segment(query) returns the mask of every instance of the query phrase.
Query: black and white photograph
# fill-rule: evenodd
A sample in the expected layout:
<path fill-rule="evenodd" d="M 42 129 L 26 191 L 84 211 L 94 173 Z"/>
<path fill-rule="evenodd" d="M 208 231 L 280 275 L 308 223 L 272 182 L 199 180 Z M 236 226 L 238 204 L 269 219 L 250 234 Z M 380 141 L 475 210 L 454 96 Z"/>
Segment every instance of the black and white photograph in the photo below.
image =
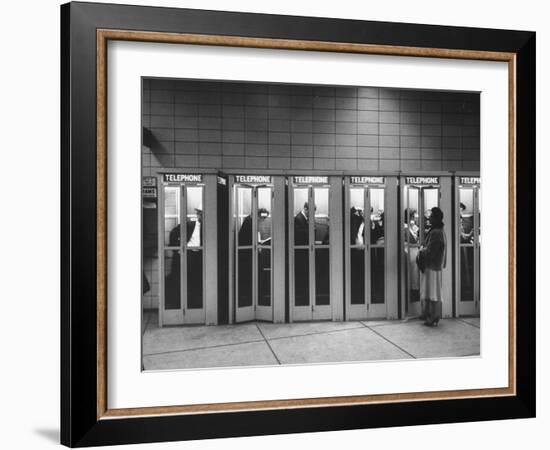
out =
<path fill-rule="evenodd" d="M 445 450 L 544 448 L 550 426 L 550 327 L 543 322 L 550 312 L 545 278 L 550 271 L 546 170 L 549 166 L 550 36 L 545 2 L 483 2 L 468 0 L 450 6 L 436 1 L 339 2 L 184 0 L 6 1 L 2 28 L 3 143 L 2 300 L 2 449 L 100 448 L 214 450 L 370 449 Z"/>
<path fill-rule="evenodd" d="M 142 235 L 142 371 L 361 362 L 429 358 L 471 358 L 480 357 L 480 274 L 482 181 L 480 177 L 480 93 L 388 87 L 319 85 L 142 77 Z"/>

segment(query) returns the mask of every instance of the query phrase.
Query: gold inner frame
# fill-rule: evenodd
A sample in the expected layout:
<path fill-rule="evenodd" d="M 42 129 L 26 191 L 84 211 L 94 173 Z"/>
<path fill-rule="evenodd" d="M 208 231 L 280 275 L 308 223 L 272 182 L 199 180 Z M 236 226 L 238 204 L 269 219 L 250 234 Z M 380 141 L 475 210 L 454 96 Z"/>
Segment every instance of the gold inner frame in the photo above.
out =
<path fill-rule="evenodd" d="M 440 400 L 483 397 L 512 396 L 516 394 L 516 196 L 515 176 L 516 172 L 516 53 L 364 44 L 258 38 L 231 36 L 167 33 L 108 29 L 97 29 L 97 162 L 97 275 L 97 419 L 111 419 L 120 417 L 229 412 L 253 410 L 280 409 L 390 403 L 408 401 Z M 508 387 L 498 388 L 420 392 L 355 396 L 347 396 L 255 401 L 192 405 L 156 406 L 136 408 L 108 409 L 107 400 L 107 289 L 107 141 L 107 44 L 109 40 L 191 44 L 276 49 L 372 54 L 399 56 L 481 60 L 508 62 L 509 80 L 508 92 L 509 100 L 509 167 L 508 171 L 509 217 L 508 241 L 509 251 L 509 317 L 508 321 L 509 343 Z"/>

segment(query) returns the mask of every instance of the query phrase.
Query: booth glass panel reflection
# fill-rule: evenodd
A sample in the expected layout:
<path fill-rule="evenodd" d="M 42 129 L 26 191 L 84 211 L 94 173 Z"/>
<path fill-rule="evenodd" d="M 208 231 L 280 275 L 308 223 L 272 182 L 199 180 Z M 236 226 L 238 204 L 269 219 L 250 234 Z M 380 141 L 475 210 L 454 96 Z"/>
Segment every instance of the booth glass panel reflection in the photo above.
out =
<path fill-rule="evenodd" d="M 364 222 L 365 206 L 365 193 L 364 188 L 350 188 L 349 193 L 350 210 L 349 215 L 350 251 L 350 262 L 349 266 L 350 280 L 350 298 L 351 304 L 365 304 L 366 300 L 365 295 L 365 226 Z"/>
<path fill-rule="evenodd" d="M 263 306 L 271 306 L 271 296 L 272 298 L 271 289 L 272 284 L 271 275 L 271 252 L 270 248 L 259 248 L 258 263 L 258 271 L 257 275 L 258 281 L 258 305 Z"/>
<path fill-rule="evenodd" d="M 180 215 L 180 188 L 168 186 L 164 188 L 164 245 L 168 247 L 179 246 L 179 242 L 174 242 L 175 235 L 171 241 L 171 237 L 173 230 L 179 229 L 181 216 Z"/>
<path fill-rule="evenodd" d="M 370 303 L 375 304 L 380 304 L 385 303 L 385 237 L 384 214 L 385 210 L 384 199 L 384 189 L 378 188 L 372 188 L 369 190 L 370 212 L 370 225 L 369 229 L 370 237 Z"/>
<path fill-rule="evenodd" d="M 168 186 L 164 188 L 164 243 L 165 247 L 164 254 L 164 287 L 165 309 L 172 310 L 179 310 L 181 307 L 181 273 L 180 269 L 181 263 L 180 259 L 181 257 L 179 249 L 180 245 L 179 230 L 181 217 L 180 206 L 180 188 Z"/>
<path fill-rule="evenodd" d="M 272 240 L 272 187 L 257 187 L 257 223 L 256 227 L 257 245 L 257 291 L 258 305 L 266 307 L 272 305 L 272 279 L 271 275 L 272 269 L 272 254 L 271 250 Z"/>
<path fill-rule="evenodd" d="M 181 307 L 181 283 L 180 260 L 180 254 L 179 250 L 165 250 L 164 255 L 164 287 L 165 309 L 170 310 L 179 310 Z"/>
<path fill-rule="evenodd" d="M 404 234 L 406 269 L 406 276 L 408 295 L 408 302 L 418 302 L 420 299 L 420 282 L 419 271 L 416 263 L 421 237 L 421 224 L 419 212 L 420 206 L 420 189 L 410 186 L 407 190 L 407 204 L 404 213 Z"/>
<path fill-rule="evenodd" d="M 252 306 L 253 302 L 252 280 L 251 273 L 252 275 L 252 249 L 244 248 L 239 248 L 237 260 L 238 268 L 238 286 L 237 290 L 238 294 L 237 297 L 239 307 L 243 307 Z"/>
<path fill-rule="evenodd" d="M 273 290 L 272 271 L 272 206 L 273 190 L 272 186 L 235 184 L 235 202 L 236 258 L 236 307 L 236 318 L 237 322 L 256 319 L 265 320 L 272 320 L 272 294 Z"/>
<path fill-rule="evenodd" d="M 203 306 L 203 275 L 202 271 L 203 265 L 203 237 L 204 233 L 202 220 L 203 210 L 203 188 L 195 186 L 186 186 L 186 213 L 187 235 L 187 309 L 201 309 Z"/>
<path fill-rule="evenodd" d="M 458 184 L 457 217 L 458 255 L 458 269 L 457 284 L 459 308 L 458 315 L 479 315 L 480 283 L 480 189 L 479 184 L 468 184 L 464 185 Z"/>
<path fill-rule="evenodd" d="M 385 257 L 386 233 L 384 216 L 385 212 L 385 199 L 386 191 L 384 185 L 354 184 L 346 184 L 347 188 L 346 203 L 346 261 L 347 303 L 348 307 L 347 318 L 351 320 L 386 317 L 387 311 L 385 307 L 386 261 Z"/>
<path fill-rule="evenodd" d="M 258 205 L 257 206 L 257 216 L 258 220 L 257 225 L 257 241 L 259 245 L 266 246 L 271 246 L 272 230 L 271 204 L 272 198 L 272 189 L 267 187 L 259 187 L 257 190 Z"/>
<path fill-rule="evenodd" d="M 293 193 L 294 199 L 293 203 L 294 207 L 294 244 L 296 247 L 309 245 L 309 190 L 306 188 L 295 188 Z"/>
<path fill-rule="evenodd" d="M 309 249 L 296 248 L 294 251 L 294 281 L 295 279 L 294 288 L 294 297 L 296 306 L 307 306 L 310 304 L 309 291 Z"/>
<path fill-rule="evenodd" d="M 349 268 L 351 280 L 350 295 L 351 304 L 366 304 L 365 291 L 365 252 L 364 248 L 352 248 L 350 255 L 351 259 Z"/>
<path fill-rule="evenodd" d="M 240 247 L 252 246 L 252 188 L 244 187 L 237 187 L 237 213 L 238 245 Z"/>
<path fill-rule="evenodd" d="M 294 298 L 296 306 L 306 306 L 310 304 L 309 273 L 309 250 L 310 234 L 309 225 L 310 219 L 309 192 L 309 188 L 295 188 L 293 193 L 294 199 L 293 203 L 294 207 Z"/>
<path fill-rule="evenodd" d="M 329 188 L 313 188 L 314 200 L 314 233 L 315 245 L 329 245 Z"/>
<path fill-rule="evenodd" d="M 163 186 L 161 221 L 162 225 L 161 250 L 163 254 L 162 266 L 162 303 L 163 307 L 161 324 L 204 323 L 204 240 L 203 215 L 204 185 L 194 184 L 187 185 L 183 183 L 178 185 L 169 184 Z"/>
<path fill-rule="evenodd" d="M 315 257 L 315 305 L 330 305 L 330 275 L 329 242 L 330 238 L 329 207 L 329 189 L 325 187 L 315 187 L 313 190 L 314 218 L 314 251 L 312 255 Z"/>
<path fill-rule="evenodd" d="M 371 280 L 370 302 L 373 304 L 385 304 L 385 269 L 384 271 L 385 263 L 385 250 L 382 246 L 378 248 L 371 248 L 370 254 L 371 254 L 370 268 Z"/>
<path fill-rule="evenodd" d="M 252 306 L 253 302 L 252 271 L 252 262 L 253 258 L 252 245 L 253 226 L 252 221 L 252 188 L 248 187 L 237 187 L 236 192 L 237 199 L 236 204 L 237 248 L 237 303 L 239 307 L 245 307 Z"/>
<path fill-rule="evenodd" d="M 330 305 L 330 273 L 329 248 L 317 248 L 315 251 L 315 305 Z"/>
<path fill-rule="evenodd" d="M 480 278 L 481 256 L 481 191 L 479 185 L 476 191 L 477 208 L 475 233 L 477 238 L 477 253 L 475 273 L 476 275 L 476 284 L 475 288 L 476 292 L 476 299 L 477 303 L 476 314 L 479 315 L 480 311 L 481 287 L 480 289 L 481 282 Z"/>
<path fill-rule="evenodd" d="M 324 182 L 317 184 L 301 185 L 292 183 L 290 191 L 290 209 L 289 226 L 291 227 L 289 252 L 290 256 L 291 283 L 290 302 L 292 309 L 289 320 L 317 320 L 330 318 L 332 314 L 331 307 L 331 280 L 330 221 L 331 193 L 327 176 Z"/>
<path fill-rule="evenodd" d="M 460 301 L 474 301 L 474 191 L 470 188 L 459 188 L 460 210 Z"/>

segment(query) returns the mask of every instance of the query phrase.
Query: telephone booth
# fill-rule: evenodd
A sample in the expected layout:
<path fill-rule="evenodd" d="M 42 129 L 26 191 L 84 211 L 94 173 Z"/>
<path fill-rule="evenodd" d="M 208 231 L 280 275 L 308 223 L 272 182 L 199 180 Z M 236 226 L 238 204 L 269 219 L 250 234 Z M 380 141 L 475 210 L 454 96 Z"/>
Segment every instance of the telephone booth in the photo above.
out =
<path fill-rule="evenodd" d="M 218 324 L 217 259 L 217 201 L 217 175 L 210 174 L 165 173 L 160 176 L 160 200 L 161 208 L 159 212 L 159 248 L 161 293 L 159 307 L 159 326 L 186 324 Z M 208 266 L 208 281 L 205 275 Z"/>
<path fill-rule="evenodd" d="M 480 312 L 480 213 L 481 209 L 480 178 L 472 176 L 456 176 L 455 181 L 455 244 L 456 248 L 455 255 L 456 278 L 455 278 L 457 306 L 457 316 L 478 316 Z"/>
<path fill-rule="evenodd" d="M 397 281 L 398 267 L 396 255 L 397 241 L 394 231 L 397 224 L 397 214 L 396 177 L 364 176 L 352 176 L 345 179 L 344 235 L 345 239 L 345 320 L 356 320 L 380 318 L 397 318 Z"/>
<path fill-rule="evenodd" d="M 267 175 L 234 175 L 232 179 L 233 205 L 232 211 L 233 221 L 231 241 L 233 249 L 232 265 L 234 301 L 234 316 L 236 322 L 257 320 L 283 322 L 284 320 L 284 178 Z"/>
<path fill-rule="evenodd" d="M 419 250 L 425 243 L 430 227 L 429 217 L 431 213 L 431 208 L 437 206 L 443 211 L 445 227 L 444 229 L 447 241 L 446 258 L 446 264 L 442 276 L 442 313 L 445 318 L 453 315 L 452 294 L 452 231 L 450 226 L 452 222 L 451 207 L 451 178 L 447 176 L 429 176 L 406 176 L 402 178 L 401 240 L 402 244 L 401 264 L 402 270 L 402 288 L 401 317 L 408 318 L 419 316 L 422 312 L 420 285 L 420 273 L 416 261 Z"/>
<path fill-rule="evenodd" d="M 342 186 L 342 177 L 314 176 L 294 176 L 289 179 L 288 241 L 289 249 L 289 321 L 328 320 L 343 320 L 343 280 L 342 263 L 343 259 Z"/>

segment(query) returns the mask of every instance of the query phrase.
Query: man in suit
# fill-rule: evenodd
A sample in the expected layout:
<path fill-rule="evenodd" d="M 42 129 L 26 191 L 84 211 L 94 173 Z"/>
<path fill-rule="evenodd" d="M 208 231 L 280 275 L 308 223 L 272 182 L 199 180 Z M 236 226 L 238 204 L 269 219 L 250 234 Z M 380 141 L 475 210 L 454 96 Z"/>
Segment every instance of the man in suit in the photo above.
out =
<path fill-rule="evenodd" d="M 194 208 L 197 216 L 197 220 L 187 220 L 186 225 L 186 229 L 187 247 L 198 247 L 202 246 L 203 233 L 202 232 L 202 210 L 198 208 Z M 179 223 L 170 231 L 169 240 L 169 246 L 180 246 L 180 239 L 181 231 Z"/>
<path fill-rule="evenodd" d="M 257 214 L 258 214 L 257 229 L 258 236 L 257 237 L 259 244 L 263 244 L 269 241 L 271 237 L 271 218 L 269 212 L 266 208 L 259 208 Z M 252 245 L 252 231 L 253 229 L 252 216 L 248 214 L 244 219 L 238 233 L 238 244 L 241 246 L 247 246 Z"/>
<path fill-rule="evenodd" d="M 257 255 L 259 292 L 258 302 L 261 304 L 269 304 L 271 288 L 270 283 L 271 254 L 269 250 L 261 247 L 263 245 L 267 246 L 271 245 L 271 217 L 269 211 L 265 208 L 258 208 L 256 229 L 257 227 L 256 243 L 260 245 Z M 245 249 L 238 252 L 238 264 L 239 306 L 250 306 L 252 303 L 252 279 L 253 275 L 252 264 L 253 255 L 252 250 Z M 253 243 L 253 223 L 252 216 L 248 215 L 244 219 L 239 229 L 237 238 L 239 246 L 251 246 Z"/>
<path fill-rule="evenodd" d="M 309 206 L 306 201 L 301 211 L 295 216 L 294 221 L 294 235 L 295 245 L 309 245 Z"/>

